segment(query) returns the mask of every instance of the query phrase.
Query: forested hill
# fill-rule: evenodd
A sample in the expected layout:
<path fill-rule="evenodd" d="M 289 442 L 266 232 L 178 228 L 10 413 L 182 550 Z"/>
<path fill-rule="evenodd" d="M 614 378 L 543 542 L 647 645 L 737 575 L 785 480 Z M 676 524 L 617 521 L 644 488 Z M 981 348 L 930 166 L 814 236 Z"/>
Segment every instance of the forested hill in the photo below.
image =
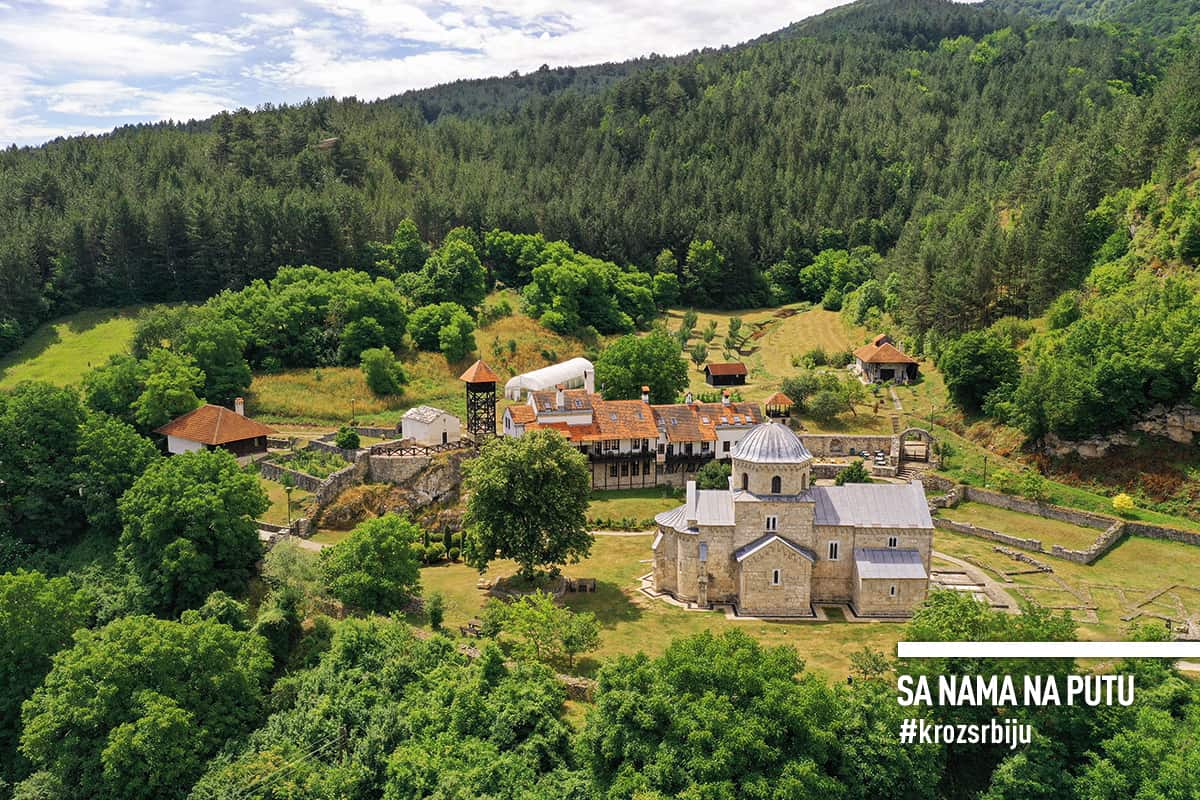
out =
<path fill-rule="evenodd" d="M 1063 19 L 1076 22 L 1107 23 L 1126 26 L 1155 35 L 1165 35 L 1184 28 L 1196 29 L 1200 21 L 1200 5 L 1193 0 L 985 0 L 984 5 L 1004 13 L 1022 14 Z"/>
<path fill-rule="evenodd" d="M 683 264 L 691 241 L 714 241 L 721 273 L 699 283 L 681 274 L 687 303 L 744 306 L 796 297 L 796 276 L 819 250 L 869 245 L 907 285 L 900 321 L 913 330 L 963 331 L 1009 313 L 1034 313 L 1086 273 L 1096 244 L 1085 231 L 1087 215 L 1104 196 L 1180 163 L 1199 125 L 1195 58 L 1118 29 L 1009 17 L 993 9 L 934 0 L 907 0 L 900 5 L 875 1 L 848 7 L 754 43 L 638 68 L 604 87 L 598 73 L 585 81 L 589 91 L 531 92 L 514 110 L 475 115 L 476 101 L 446 86 L 429 95 L 432 111 L 404 102 L 317 101 L 296 106 L 223 114 L 206 125 L 125 130 L 118 136 L 76 138 L 0 153 L 0 338 L 9 346 L 46 317 L 87 305 L 202 298 L 271 274 L 284 263 L 371 269 L 371 241 L 386 240 L 402 218 L 413 217 L 425 239 L 437 241 L 454 225 L 541 233 L 597 256 L 649 269 L 665 247 Z M 514 78 L 513 88 L 552 76 Z M 461 85 L 468 94 L 493 83 Z"/>

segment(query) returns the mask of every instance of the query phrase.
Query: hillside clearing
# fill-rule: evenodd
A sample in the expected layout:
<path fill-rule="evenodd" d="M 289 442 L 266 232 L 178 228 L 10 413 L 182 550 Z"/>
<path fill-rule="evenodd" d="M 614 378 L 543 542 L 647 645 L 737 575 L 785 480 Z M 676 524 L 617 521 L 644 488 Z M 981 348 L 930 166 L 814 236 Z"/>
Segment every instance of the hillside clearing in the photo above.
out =
<path fill-rule="evenodd" d="M 86 310 L 42 325 L 17 349 L 0 360 L 0 389 L 9 389 L 23 381 L 46 381 L 60 386 L 77 383 L 89 370 L 106 362 L 110 356 L 128 351 L 133 336 L 140 307 L 127 307 Z"/>

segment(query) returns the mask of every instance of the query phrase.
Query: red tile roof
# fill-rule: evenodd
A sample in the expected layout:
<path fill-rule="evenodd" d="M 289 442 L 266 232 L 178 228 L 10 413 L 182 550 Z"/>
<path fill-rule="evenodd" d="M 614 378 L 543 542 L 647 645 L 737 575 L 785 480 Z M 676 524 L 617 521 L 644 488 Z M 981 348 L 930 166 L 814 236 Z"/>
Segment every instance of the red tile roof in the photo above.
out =
<path fill-rule="evenodd" d="M 460 376 L 460 380 L 469 383 L 486 383 L 490 382 L 494 383 L 498 381 L 498 376 L 494 372 L 483 360 L 478 360 Z"/>
<path fill-rule="evenodd" d="M 915 364 L 919 362 L 900 351 L 888 341 L 880 345 L 870 344 L 864 345 L 853 352 L 854 356 L 865 363 L 904 364 Z"/>
<path fill-rule="evenodd" d="M 536 421 L 536 412 L 529 404 L 518 404 L 510 406 L 506 409 L 511 418 L 515 424 L 522 425 Z"/>
<path fill-rule="evenodd" d="M 659 434 L 651 406 L 639 400 L 626 400 L 608 401 L 596 399 L 593 403 L 594 411 L 593 420 L 598 430 L 596 439 L 647 439 L 656 440 Z"/>
<path fill-rule="evenodd" d="M 766 400 L 765 405 L 769 406 L 788 407 L 792 406 L 793 402 L 788 396 L 781 392 L 777 392 Z"/>
<path fill-rule="evenodd" d="M 561 413 L 582 413 L 590 411 L 593 407 L 593 400 L 600 400 L 598 395 L 592 396 L 584 389 L 569 389 L 564 391 L 564 400 L 565 408 L 561 409 Z M 557 406 L 557 390 L 538 390 L 530 393 L 539 413 L 553 413 L 559 410 Z"/>
<path fill-rule="evenodd" d="M 221 445 L 270 435 L 276 433 L 274 429 L 250 419 L 227 408 L 210 404 L 206 404 L 173 420 L 155 431 L 160 434 L 172 436 L 209 445 Z"/>
<path fill-rule="evenodd" d="M 736 402 L 726 406 L 722 403 L 702 403 L 695 406 L 702 417 L 707 416 L 711 418 L 713 424 L 718 428 L 725 427 L 752 426 L 764 421 L 761 409 L 757 403 L 747 402 Z"/>
<path fill-rule="evenodd" d="M 720 363 L 711 363 L 706 365 L 705 369 L 710 375 L 730 376 L 747 375 L 748 371 L 744 363 L 740 362 L 724 362 Z"/>

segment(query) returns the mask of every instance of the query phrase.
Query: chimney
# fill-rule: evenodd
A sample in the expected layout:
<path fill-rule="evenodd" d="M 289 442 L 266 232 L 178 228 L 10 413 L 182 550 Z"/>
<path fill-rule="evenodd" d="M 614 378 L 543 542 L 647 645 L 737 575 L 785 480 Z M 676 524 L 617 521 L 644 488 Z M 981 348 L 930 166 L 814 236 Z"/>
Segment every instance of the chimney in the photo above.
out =
<path fill-rule="evenodd" d="M 650 391 L 649 387 L 645 385 L 641 386 L 641 398 L 642 402 L 647 404 L 649 403 Z"/>
<path fill-rule="evenodd" d="M 695 481 L 691 480 L 686 482 L 685 515 L 686 526 L 690 528 L 696 527 L 698 523 L 697 518 L 697 486 Z"/>
<path fill-rule="evenodd" d="M 243 397 L 236 397 L 234 403 L 234 410 L 238 415 L 245 416 L 245 402 Z"/>
<path fill-rule="evenodd" d="M 588 395 L 595 394 L 595 389 L 594 374 L 593 369 L 589 368 L 584 370 L 584 388 Z"/>
<path fill-rule="evenodd" d="M 731 405 L 730 393 L 728 390 L 724 390 L 722 394 L 722 402 L 723 406 L 728 407 Z"/>
<path fill-rule="evenodd" d="M 685 403 L 688 405 L 692 405 L 694 401 L 692 392 L 688 391 L 685 396 Z"/>
<path fill-rule="evenodd" d="M 565 387 L 562 383 L 556 385 L 556 406 L 558 410 L 565 410 Z"/>

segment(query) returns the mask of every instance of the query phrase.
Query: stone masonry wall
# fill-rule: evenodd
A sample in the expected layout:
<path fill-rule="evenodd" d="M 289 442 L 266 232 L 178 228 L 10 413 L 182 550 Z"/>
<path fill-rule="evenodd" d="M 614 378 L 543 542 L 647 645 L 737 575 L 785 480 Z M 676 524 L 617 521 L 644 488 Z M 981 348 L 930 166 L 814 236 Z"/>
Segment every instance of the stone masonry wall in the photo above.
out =
<path fill-rule="evenodd" d="M 1044 552 L 1041 540 L 1022 538 L 966 523 L 962 523 L 939 517 L 934 517 L 933 522 L 935 527 L 998 542 L 1012 546 L 1037 552 Z"/>
<path fill-rule="evenodd" d="M 1139 522 L 1125 522 L 1126 531 L 1131 534 L 1151 538 L 1179 542 L 1187 544 L 1200 546 L 1200 533 Z"/>
<path fill-rule="evenodd" d="M 1055 556 L 1078 563 L 1090 565 L 1111 549 L 1126 534 L 1126 524 L 1121 521 L 1116 521 L 1086 550 L 1082 551 L 1065 548 L 1059 545 L 1052 545 L 1050 553 Z"/>
<path fill-rule="evenodd" d="M 1105 530 L 1114 522 L 1114 518 L 1088 512 L 1030 500 L 975 487 L 963 486 L 962 491 L 962 499 L 1065 522 L 1079 526 Z"/>

